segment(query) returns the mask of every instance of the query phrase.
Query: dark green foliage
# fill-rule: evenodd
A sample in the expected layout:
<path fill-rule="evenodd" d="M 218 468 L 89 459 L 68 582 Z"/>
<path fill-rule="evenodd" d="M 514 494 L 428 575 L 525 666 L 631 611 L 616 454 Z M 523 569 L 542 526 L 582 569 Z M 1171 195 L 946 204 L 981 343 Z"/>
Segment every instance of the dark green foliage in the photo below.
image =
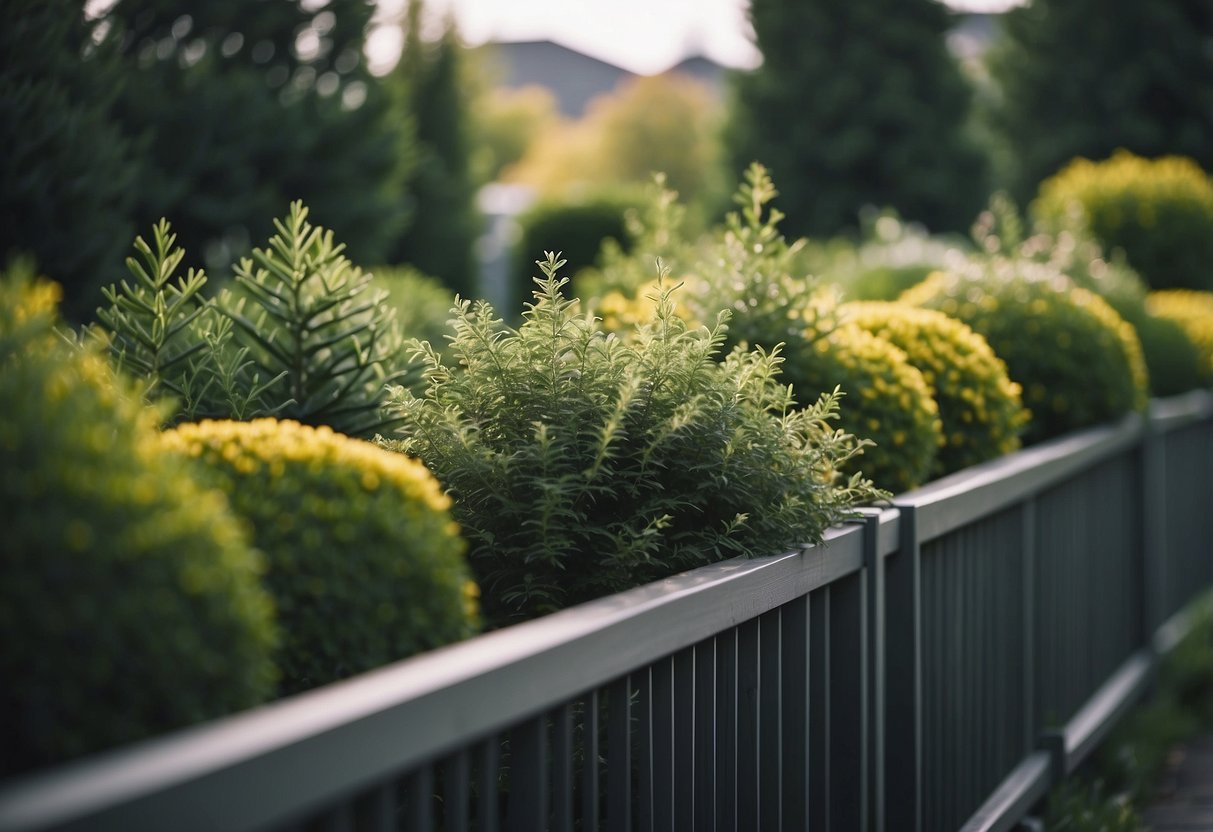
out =
<path fill-rule="evenodd" d="M 214 271 L 227 266 L 255 240 L 271 233 L 268 219 L 292 199 L 303 199 L 369 262 L 383 260 L 409 217 L 402 187 L 411 162 L 409 125 L 391 118 L 386 94 L 362 64 L 362 44 L 373 7 L 363 0 L 331 0 L 320 9 L 301 0 L 274 0 L 252 4 L 238 0 L 209 0 L 204 5 L 184 0 L 120 0 L 101 19 L 109 29 L 105 42 L 119 49 L 127 78 L 114 113 L 129 130 L 147 134 L 143 176 L 136 190 L 135 220 L 142 228 L 163 216 L 172 217 L 184 246 Z"/>
<path fill-rule="evenodd" d="M 454 294 L 436 279 L 423 274 L 409 267 L 378 267 L 373 270 L 372 288 L 385 292 L 383 303 L 394 309 L 401 332 L 405 338 L 429 341 L 439 352 L 446 346 L 445 336 L 449 333 L 448 321 L 454 300 Z"/>
<path fill-rule="evenodd" d="M 1147 313 L 1136 319 L 1128 319 L 1134 326 L 1141 342 L 1143 354 L 1147 365 L 1151 393 L 1155 396 L 1172 396 L 1203 387 L 1213 380 L 1213 375 L 1202 371 L 1201 353 L 1183 326 L 1175 320 Z"/>
<path fill-rule="evenodd" d="M 422 345 L 430 385 L 421 398 L 399 389 L 396 398 L 403 440 L 391 445 L 424 460 L 455 499 L 454 512 L 471 544 L 471 562 L 484 591 L 487 616 L 495 624 L 543 613 L 733 555 L 771 554 L 793 544 L 817 541 L 828 526 L 847 516 L 855 504 L 875 498 L 878 493 L 858 478 L 839 482 L 837 472 L 862 445 L 828 425 L 837 412 L 834 395 L 802 410 L 793 409 L 789 391 L 775 382 L 780 360 L 771 353 L 735 351 L 718 363 L 724 328 L 690 330 L 674 313 L 670 286 L 660 285 L 655 322 L 627 341 L 605 336 L 595 318 L 576 313 L 577 302 L 563 298 L 557 270 L 564 262 L 549 254 L 537 292 L 518 331 L 505 328 L 485 301 L 456 307 L 450 367 Z"/>
<path fill-rule="evenodd" d="M 1106 786 L 1100 781 L 1090 782 L 1079 780 L 1067 780 L 1049 795 L 1046 817 L 1046 828 L 1051 832 L 1140 832 L 1143 828 L 1141 819 L 1132 805 L 1121 797 L 1107 794 Z"/>
<path fill-rule="evenodd" d="M 18 278 L 0 281 L 0 399 L 5 405 L 0 427 L 0 517 L 4 529 L 0 560 L 0 683 L 0 777 L 150 736 L 258 704 L 272 691 L 273 608 L 258 582 L 262 564 L 221 494 L 196 485 L 183 461 L 159 453 L 154 414 L 142 407 L 134 390 L 111 373 L 98 354 L 70 346 L 52 330 L 55 287 Z"/>
<path fill-rule="evenodd" d="M 133 230 L 130 213 L 138 156 L 125 128 L 110 115 L 110 103 L 123 85 L 123 71 L 109 45 L 93 46 L 79 0 L 16 0 L 5 5 L 4 24 L 0 31 L 0 137 L 0 263 L 19 251 L 35 256 L 40 269 L 65 286 L 65 314 L 78 321 L 87 315 L 100 299 L 99 289 L 107 276 L 103 264 L 116 262 Z"/>
<path fill-rule="evenodd" d="M 234 510 L 250 524 L 254 544 L 267 556 L 265 583 L 276 603 L 283 639 L 275 659 L 281 671 L 280 693 L 285 695 L 328 683 L 474 634 L 477 589 L 469 580 L 461 540 L 448 512 L 449 502 L 422 464 L 358 440 L 288 422 L 264 419 L 251 422 L 206 422 L 182 425 L 164 434 L 164 448 L 198 459 L 207 477 L 227 493 Z"/>
<path fill-rule="evenodd" d="M 984 160 L 965 131 L 970 92 L 944 42 L 950 13 L 934 0 L 883 0 L 845 4 L 830 0 L 754 0 L 749 9 L 763 63 L 757 70 L 736 77 L 735 109 L 725 134 L 733 167 L 738 170 L 756 159 L 767 165 L 781 183 L 789 229 L 796 234 L 828 235 L 856 225 L 859 211 L 865 205 L 892 206 L 907 218 L 924 223 L 934 231 L 964 228 L 985 197 Z"/>
<path fill-rule="evenodd" d="M 1102 422 L 1145 407 L 1148 379 L 1139 341 L 1133 329 L 1098 295 L 1074 286 L 1061 272 L 1047 264 L 996 256 L 947 272 L 938 272 L 901 297 L 903 302 L 941 311 L 960 320 L 985 337 L 1000 359 L 1005 360 L 1011 379 L 1022 387 L 1024 403 L 1033 414 L 1023 439 L 1029 444 Z"/>
<path fill-rule="evenodd" d="M 1207 170 L 1213 169 L 1213 58 L 1207 44 L 1213 35 L 1213 6 L 1206 0 L 1170 0 L 1161 3 L 1132 0 L 1034 0 L 1001 15 L 1001 34 L 986 59 L 995 88 L 988 119 L 993 132 L 1005 144 L 1008 163 L 1004 183 L 1022 203 L 1031 197 L 1040 182 L 1076 156 L 1102 160 L 1121 147 L 1144 156 L 1178 154 L 1192 157 Z"/>
<path fill-rule="evenodd" d="M 471 96 L 465 75 L 463 48 L 452 19 L 447 19 L 441 37 L 431 43 L 422 37 L 425 14 L 422 0 L 410 0 L 405 25 L 405 41 L 399 64 L 386 81 L 394 98 L 393 111 L 397 120 L 414 124 L 417 161 L 406 186 L 414 210 L 411 224 L 386 257 L 379 260 L 410 265 L 425 273 L 433 275 L 465 298 L 479 294 L 475 243 L 480 233 L 481 221 L 475 200 L 476 186 L 471 168 L 472 141 L 469 135 Z"/>
<path fill-rule="evenodd" d="M 577 198 L 547 199 L 531 207 L 518 218 L 520 230 L 512 276 L 520 301 L 528 297 L 525 292 L 539 272 L 533 253 L 560 249 L 574 273 L 602 265 L 604 244 L 613 244 L 611 250 L 616 259 L 626 258 L 632 248 L 633 238 L 628 232 L 627 215 L 629 211 L 642 209 L 642 201 L 636 193 L 623 190 L 604 190 Z M 646 269 L 649 280 L 652 273 L 650 256 Z"/>
<path fill-rule="evenodd" d="M 236 266 L 234 291 L 225 291 L 215 304 L 200 295 L 206 275 L 191 269 L 184 278 L 175 275 L 184 255 L 165 221 L 155 227 L 152 246 L 137 238 L 136 247 L 142 259 L 128 258 L 132 280 L 105 290 L 111 305 L 98 310 L 98 331 L 106 337 L 114 364 L 142 381 L 148 399 L 172 398 L 176 409 L 169 421 L 280 415 L 314 425 L 328 425 L 346 434 L 370 436 L 390 424 L 381 411 L 387 383 L 397 381 L 407 362 L 393 310 L 382 302 L 388 293 L 372 287 L 371 276 L 351 265 L 329 231 L 307 222 L 308 210 L 296 201 L 285 219 L 274 221 L 279 233 Z"/>
<path fill-rule="evenodd" d="M 1213 291 L 1213 183 L 1213 178 L 1189 159 L 1172 157 L 1147 160 L 1122 151 L 1099 163 L 1080 158 L 1041 184 L 1039 197 L 1032 203 L 1032 213 L 1046 228 L 1064 227 L 1076 213 L 1092 235 L 1109 251 L 1120 251 L 1153 289 L 1181 288 Z"/>

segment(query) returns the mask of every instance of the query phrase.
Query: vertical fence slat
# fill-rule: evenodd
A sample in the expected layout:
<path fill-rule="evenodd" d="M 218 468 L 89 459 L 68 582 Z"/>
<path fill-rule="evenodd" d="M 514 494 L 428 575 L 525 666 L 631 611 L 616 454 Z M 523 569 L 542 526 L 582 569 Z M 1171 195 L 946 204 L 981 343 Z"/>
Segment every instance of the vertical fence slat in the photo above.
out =
<path fill-rule="evenodd" d="M 548 820 L 548 774 L 547 715 L 541 715 L 521 723 L 511 731 L 510 768 L 510 803 L 508 816 L 510 832 L 529 832 L 546 829 Z"/>
<path fill-rule="evenodd" d="M 737 801 L 738 779 L 738 635 L 737 628 L 732 628 L 717 636 L 717 650 L 716 771 L 717 829 L 721 832 L 738 832 Z"/>
<path fill-rule="evenodd" d="M 432 832 L 434 827 L 433 810 L 433 804 L 434 782 L 432 766 L 427 764 L 416 771 L 408 778 L 407 785 L 409 800 L 409 832 Z"/>
<path fill-rule="evenodd" d="M 739 830 L 754 830 L 759 822 L 758 812 L 760 767 L 759 762 L 759 739 L 760 625 L 756 618 L 741 623 L 738 627 L 737 666 L 737 719 L 736 740 L 737 824 Z"/>
<path fill-rule="evenodd" d="M 477 748 L 479 768 L 476 818 L 477 822 L 477 832 L 498 832 L 500 825 L 500 807 L 498 791 L 498 780 L 500 765 L 501 741 L 498 735 L 492 735 L 480 743 Z"/>
<path fill-rule="evenodd" d="M 782 827 L 781 817 L 782 803 L 780 791 L 782 784 L 782 729 L 781 719 L 782 669 L 781 610 L 775 609 L 760 616 L 759 689 L 758 712 L 759 727 L 758 794 L 759 806 L 758 829 L 779 831 Z"/>
<path fill-rule="evenodd" d="M 651 668 L 645 668 L 632 674 L 631 678 L 635 693 L 635 702 L 633 710 L 634 750 L 636 773 L 636 789 L 635 802 L 637 829 L 641 832 L 653 832 L 653 730 L 652 707 L 652 677 Z"/>
<path fill-rule="evenodd" d="M 832 779 L 831 758 L 833 717 L 831 707 L 832 682 L 831 591 L 828 585 L 815 591 L 809 598 L 810 685 L 809 690 L 809 763 L 810 785 L 808 801 L 810 816 L 809 828 L 815 830 L 831 830 L 833 822 L 831 813 Z"/>
<path fill-rule="evenodd" d="M 921 550 L 918 539 L 916 509 L 904 506 L 900 511 L 900 533 L 899 550 L 885 563 L 886 645 L 885 764 L 886 813 L 891 827 L 908 832 L 922 832 L 922 739 L 923 723 Z"/>
<path fill-rule="evenodd" d="M 809 690 L 810 686 L 809 669 L 810 654 L 809 637 L 809 600 L 807 594 L 790 602 L 781 609 L 781 660 L 782 668 L 781 687 L 782 735 L 781 788 L 782 824 L 787 830 L 803 830 L 809 827 L 810 765 Z"/>
<path fill-rule="evenodd" d="M 462 832 L 469 828 L 470 776 L 470 761 L 467 749 L 456 751 L 443 762 L 443 800 L 445 832 Z"/>
<path fill-rule="evenodd" d="M 571 702 L 552 711 L 553 731 L 552 746 L 552 832 L 572 832 L 573 828 L 574 779 L 573 772 L 573 708 Z"/>
<path fill-rule="evenodd" d="M 694 814 L 695 828 L 704 832 L 715 832 L 716 826 L 716 758 L 716 639 L 712 638 L 695 645 L 695 692 L 694 705 L 695 715 L 694 738 Z"/>
<path fill-rule="evenodd" d="M 674 829 L 674 747 L 674 726 L 673 663 L 671 658 L 665 658 L 651 665 L 652 703 L 652 769 L 653 829 L 658 830 Z"/>
<path fill-rule="evenodd" d="M 584 757 L 581 774 L 581 832 L 598 832 L 600 807 L 599 772 L 599 733 L 600 729 L 598 692 L 595 690 L 588 693 L 582 700 L 583 711 L 582 732 Z"/>
<path fill-rule="evenodd" d="M 696 828 L 695 816 L 694 771 L 696 757 L 695 740 L 696 691 L 695 678 L 695 648 L 689 647 L 675 654 L 673 661 L 674 682 L 673 697 L 674 719 L 674 795 L 674 818 L 676 828 Z"/>
<path fill-rule="evenodd" d="M 830 741 L 830 829 L 867 829 L 867 774 L 868 728 L 866 718 L 869 684 L 866 672 L 867 660 L 866 571 L 861 571 L 831 584 L 831 618 L 830 683 L 831 736 Z"/>
<path fill-rule="evenodd" d="M 632 791 L 631 787 L 632 761 L 630 737 L 631 725 L 631 688 L 629 680 L 626 676 L 609 685 L 607 693 L 608 700 L 607 773 L 607 829 L 611 832 L 632 832 Z"/>

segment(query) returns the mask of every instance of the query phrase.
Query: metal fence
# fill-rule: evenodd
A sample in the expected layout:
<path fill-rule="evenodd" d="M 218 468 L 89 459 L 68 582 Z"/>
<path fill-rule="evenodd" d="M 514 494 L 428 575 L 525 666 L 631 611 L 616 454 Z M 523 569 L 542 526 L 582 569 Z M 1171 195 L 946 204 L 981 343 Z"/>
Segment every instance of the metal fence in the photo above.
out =
<path fill-rule="evenodd" d="M 1195 394 L 1154 404 L 1150 416 L 1076 434 L 940 480 L 829 534 L 825 545 L 760 559 L 727 561 L 459 644 L 236 716 L 0 786 L 0 830 L 88 829 L 139 830 L 605 830 L 1005 830 L 1013 827 L 1058 778 L 1078 764 L 1147 685 L 1159 649 L 1175 643 L 1185 605 L 1213 580 L 1213 396 Z"/>

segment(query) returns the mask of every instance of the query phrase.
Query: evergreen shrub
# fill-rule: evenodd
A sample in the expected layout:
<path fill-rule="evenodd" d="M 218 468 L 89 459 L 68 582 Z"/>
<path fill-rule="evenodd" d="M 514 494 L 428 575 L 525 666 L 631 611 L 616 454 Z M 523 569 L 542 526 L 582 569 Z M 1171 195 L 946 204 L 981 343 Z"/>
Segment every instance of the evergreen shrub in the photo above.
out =
<path fill-rule="evenodd" d="M 671 286 L 661 282 L 654 322 L 627 339 L 605 335 L 597 321 L 560 293 L 567 281 L 556 274 L 564 261 L 549 253 L 535 297 L 518 329 L 507 329 L 485 301 L 455 307 L 449 365 L 424 343 L 417 346 L 427 366 L 428 387 L 422 396 L 397 387 L 394 398 L 401 438 L 387 445 L 423 459 L 454 498 L 454 513 L 470 542 L 470 560 L 484 591 L 486 616 L 495 624 L 538 615 L 733 555 L 773 554 L 788 546 L 818 541 L 826 528 L 850 515 L 854 506 L 880 496 L 868 481 L 838 474 L 865 444 L 829 425 L 837 415 L 837 396 L 832 393 L 803 409 L 794 409 L 790 391 L 776 382 L 781 359 L 773 352 L 736 350 L 718 362 L 727 312 L 710 328 L 691 329 L 674 312 Z"/>
<path fill-rule="evenodd" d="M 1147 299 L 1147 307 L 1152 314 L 1164 320 L 1171 321 L 1179 325 L 1195 347 L 1198 358 L 1198 384 L 1192 386 L 1207 386 L 1213 383 L 1213 292 L 1182 290 L 1165 290 L 1150 293 Z"/>
<path fill-rule="evenodd" d="M 1019 434 L 1030 417 L 1022 405 L 1020 387 L 1008 378 L 1006 365 L 993 351 L 983 337 L 959 321 L 933 310 L 917 309 L 894 303 L 868 302 L 845 304 L 840 311 L 845 320 L 893 344 L 904 352 L 912 365 L 922 372 L 939 410 L 944 440 L 932 476 L 941 476 L 1017 450 L 1020 445 Z"/>
<path fill-rule="evenodd" d="M 6 411 L 0 425 L 0 523 L 4 528 L 0 559 L 0 703 L 0 777 L 129 742 L 256 705 L 267 698 L 274 686 L 272 603 L 259 584 L 262 563 L 221 493 L 199 486 L 182 460 L 159 453 L 155 414 L 143 408 L 133 387 L 113 375 L 100 355 L 71 346 L 53 331 L 57 285 L 31 282 L 22 271 L 0 284 L 0 397 Z"/>
<path fill-rule="evenodd" d="M 1213 291 L 1213 179 L 1192 160 L 1173 156 L 1148 160 L 1120 150 L 1109 159 L 1099 162 L 1078 158 L 1042 184 L 1031 211 L 1045 226 L 1067 222 L 1070 214 L 1080 212 L 1091 232 L 1107 250 L 1122 249 L 1128 261 L 1154 289 L 1181 288 Z"/>
<path fill-rule="evenodd" d="M 150 400 L 169 399 L 176 405 L 170 421 L 281 416 L 314 425 L 327 425 L 350 435 L 370 436 L 387 425 L 381 410 L 386 385 L 403 374 L 400 333 L 391 307 L 383 303 L 388 293 L 373 286 L 371 276 L 351 264 L 329 230 L 310 224 L 304 204 L 295 201 L 265 249 L 255 249 L 234 268 L 234 288 L 212 299 L 201 294 L 208 277 L 192 268 L 182 278 L 177 273 L 185 254 L 165 220 L 154 228 L 151 244 L 136 238 L 136 256 L 126 260 L 132 279 L 104 290 L 109 305 L 98 310 L 96 332 L 106 339 L 114 365 L 140 379 Z"/>
<path fill-rule="evenodd" d="M 1011 380 L 1022 386 L 1024 403 L 1033 414 L 1023 439 L 1029 444 L 1102 422 L 1145 407 L 1149 382 L 1140 344 L 1135 331 L 1098 295 L 1077 287 L 1056 269 L 1020 258 L 992 257 L 949 272 L 937 272 L 900 298 L 907 304 L 938 310 L 959 319 L 983 336 L 1007 366 Z"/>
<path fill-rule="evenodd" d="M 860 470 L 879 487 L 898 494 L 926 482 L 936 470 L 938 455 L 944 440 L 938 407 L 924 374 L 912 364 L 906 354 L 892 343 L 852 325 L 834 328 L 828 335 L 814 338 L 811 331 L 785 345 L 783 377 L 798 396 L 810 398 L 823 390 L 839 387 L 848 394 L 842 401 L 841 428 L 874 443 L 861 457 L 851 460 L 844 469 L 847 473 Z"/>
<path fill-rule="evenodd" d="M 280 693 L 288 694 L 341 679 L 471 635 L 475 631 L 477 590 L 469 579 L 461 540 L 449 512 L 449 502 L 425 467 L 413 460 L 329 430 L 271 418 L 248 422 L 218 421 L 184 424 L 163 434 L 163 448 L 200 462 L 206 476 L 227 494 L 234 510 L 250 524 L 253 542 L 268 558 L 264 582 L 276 602 L 283 637 L 276 659 L 282 675 Z"/>

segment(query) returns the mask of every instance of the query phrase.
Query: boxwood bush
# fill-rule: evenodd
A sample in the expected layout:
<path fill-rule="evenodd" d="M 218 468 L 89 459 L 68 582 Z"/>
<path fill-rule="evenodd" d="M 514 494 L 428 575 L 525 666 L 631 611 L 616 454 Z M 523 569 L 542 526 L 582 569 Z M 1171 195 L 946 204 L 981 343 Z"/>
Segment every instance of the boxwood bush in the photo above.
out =
<path fill-rule="evenodd" d="M 272 603 L 259 584 L 261 562 L 221 493 L 198 486 L 181 460 L 158 452 L 155 414 L 144 409 L 134 388 L 113 375 L 100 355 L 73 347 L 52 331 L 57 286 L 30 282 L 25 272 L 0 282 L 0 398 L 6 409 L 0 427 L 0 524 L 4 528 L 0 571 L 0 703 L 0 777 L 124 743 L 249 707 L 266 699 L 274 684 Z"/>
<path fill-rule="evenodd" d="M 811 398 L 821 391 L 839 387 L 847 393 L 841 404 L 840 427 L 873 443 L 860 457 L 853 459 L 843 469 L 848 472 L 860 471 L 880 488 L 899 493 L 926 482 L 934 471 L 944 437 L 938 408 L 925 377 L 895 345 L 856 326 L 843 325 L 818 338 L 810 330 L 786 343 L 783 377 L 799 397 Z"/>
<path fill-rule="evenodd" d="M 1145 408 L 1149 380 L 1139 341 L 1133 329 L 1100 297 L 1076 286 L 1056 269 L 1044 264 L 995 256 L 949 272 L 937 272 L 902 296 L 901 302 L 938 310 L 957 318 L 982 335 L 1007 366 L 1010 378 L 1022 387 L 1024 403 L 1033 415 L 1025 433 L 1025 442 L 1033 443 Z"/>
<path fill-rule="evenodd" d="M 1213 292 L 1178 290 L 1165 290 L 1151 293 L 1147 299 L 1147 307 L 1153 315 L 1167 321 L 1171 321 L 1181 327 L 1196 350 L 1197 355 L 1199 384 L 1205 386 L 1213 384 Z"/>
<path fill-rule="evenodd" d="M 1005 363 L 997 357 L 985 339 L 964 324 L 939 312 L 883 302 L 845 304 L 839 312 L 845 320 L 893 344 L 904 352 L 912 365 L 922 372 L 939 410 L 944 440 L 932 476 L 940 476 L 1015 451 L 1020 445 L 1019 435 L 1030 417 L 1022 405 L 1020 386 L 1010 381 Z"/>
<path fill-rule="evenodd" d="M 1154 289 L 1175 288 L 1213 290 L 1213 180 L 1191 159 L 1172 156 L 1149 160 L 1120 149 L 1109 159 L 1098 162 L 1078 158 L 1042 184 L 1031 211 L 1046 226 L 1069 223 L 1074 212 L 1079 212 L 1096 238 L 1109 250 L 1122 249 L 1130 262 Z"/>
<path fill-rule="evenodd" d="M 283 638 L 277 655 L 283 695 L 324 684 L 472 635 L 476 620 L 476 588 L 469 580 L 463 545 L 449 512 L 449 502 L 425 467 L 413 460 L 329 430 L 271 418 L 249 422 L 217 421 L 184 424 L 163 434 L 163 446 L 176 457 L 192 457 L 205 469 L 203 475 L 227 493 L 235 511 L 249 523 L 255 545 L 267 555 L 265 581 L 277 605 Z"/>
<path fill-rule="evenodd" d="M 709 329 L 691 329 L 674 313 L 671 287 L 661 282 L 654 322 L 626 340 L 604 334 L 598 321 L 562 295 L 561 260 L 549 254 L 537 290 L 519 329 L 507 329 L 485 301 L 456 306 L 449 365 L 424 343 L 417 346 L 428 366 L 428 387 L 420 397 L 400 387 L 394 391 L 401 437 L 386 444 L 422 458 L 454 497 L 454 512 L 470 542 L 470 559 L 484 592 L 486 614 L 495 625 L 540 614 L 734 555 L 772 554 L 787 546 L 819 540 L 827 527 L 850 515 L 855 505 L 875 499 L 879 493 L 859 477 L 842 480 L 839 473 L 861 449 L 861 443 L 829 425 L 836 415 L 836 397 L 830 394 L 804 409 L 793 409 L 790 391 L 777 382 L 780 359 L 770 352 L 736 350 L 718 362 L 727 313 Z"/>

